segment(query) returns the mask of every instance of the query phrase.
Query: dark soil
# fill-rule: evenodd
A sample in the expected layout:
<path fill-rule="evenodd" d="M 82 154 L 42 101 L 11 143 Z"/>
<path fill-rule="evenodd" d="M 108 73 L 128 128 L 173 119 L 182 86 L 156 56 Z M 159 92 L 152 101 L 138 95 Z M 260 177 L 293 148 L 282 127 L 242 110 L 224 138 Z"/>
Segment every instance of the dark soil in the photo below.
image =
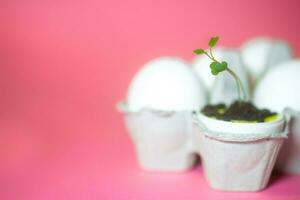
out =
<path fill-rule="evenodd" d="M 240 102 L 236 101 L 233 103 L 228 107 L 227 108 L 224 104 L 212 105 L 208 105 L 204 107 L 201 111 L 203 114 L 209 117 L 213 117 L 219 119 L 219 120 L 230 121 L 234 120 L 243 121 L 264 122 L 266 117 L 267 118 L 278 114 L 267 109 L 259 109 L 255 107 L 252 103 L 248 102 Z"/>

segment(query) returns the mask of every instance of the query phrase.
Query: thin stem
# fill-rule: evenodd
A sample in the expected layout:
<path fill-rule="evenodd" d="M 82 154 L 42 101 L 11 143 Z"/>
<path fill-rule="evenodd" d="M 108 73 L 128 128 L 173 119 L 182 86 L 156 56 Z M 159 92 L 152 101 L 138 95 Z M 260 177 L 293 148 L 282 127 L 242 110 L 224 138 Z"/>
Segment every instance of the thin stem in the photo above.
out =
<path fill-rule="evenodd" d="M 225 69 L 229 72 L 229 74 L 233 76 L 235 80 L 237 85 L 238 95 L 239 101 L 245 101 L 246 95 L 246 94 L 241 81 L 237 75 L 229 68 Z M 241 94 L 240 89 L 242 92 L 243 97 L 242 95 L 241 97 Z"/>
<path fill-rule="evenodd" d="M 210 59 L 215 61 L 216 60 L 212 57 L 205 51 L 204 54 L 208 56 Z"/>
<path fill-rule="evenodd" d="M 245 90 L 245 89 L 240 79 L 241 78 L 238 78 L 239 84 L 240 82 L 240 87 L 243 95 L 242 100 L 245 101 L 247 96 Z M 238 77 L 238 76 L 237 75 L 237 77 Z"/>
<path fill-rule="evenodd" d="M 237 79 L 236 80 L 236 76 L 233 72 L 232 70 L 231 72 L 231 70 L 227 68 L 226 70 L 230 73 L 229 74 L 233 76 L 237 86 L 238 97 L 239 101 L 241 101 L 241 97 L 239 83 Z"/>
<path fill-rule="evenodd" d="M 210 59 L 211 58 L 213 61 L 218 62 L 213 55 L 212 50 L 212 48 L 209 48 L 210 57 L 207 53 L 206 52 L 207 57 L 208 55 Z"/>
<path fill-rule="evenodd" d="M 232 75 L 235 80 L 237 86 L 238 98 L 240 102 L 243 101 L 245 101 L 246 97 L 245 89 L 244 88 L 242 83 L 240 79 L 231 69 L 227 67 L 226 69 L 229 74 Z M 212 48 L 209 48 L 209 50 L 210 56 L 206 51 L 205 53 L 210 59 L 216 62 L 220 62 L 218 61 L 214 58 L 212 51 Z M 241 94 L 242 91 L 242 96 Z"/>
<path fill-rule="evenodd" d="M 212 48 L 210 46 L 209 51 L 209 52 L 214 61 L 216 61 L 216 60 L 213 55 L 212 52 Z"/>

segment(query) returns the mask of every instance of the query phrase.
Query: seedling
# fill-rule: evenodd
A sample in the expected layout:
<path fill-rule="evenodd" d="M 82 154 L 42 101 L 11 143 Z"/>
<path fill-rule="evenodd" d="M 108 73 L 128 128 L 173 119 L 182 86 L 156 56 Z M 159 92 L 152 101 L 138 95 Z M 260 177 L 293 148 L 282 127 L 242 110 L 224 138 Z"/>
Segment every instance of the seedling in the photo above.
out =
<path fill-rule="evenodd" d="M 207 56 L 211 61 L 210 66 L 211 72 L 215 77 L 222 72 L 227 72 L 234 78 L 236 85 L 238 96 L 238 101 L 234 102 L 228 107 L 224 104 L 214 105 L 208 105 L 202 108 L 201 112 L 209 117 L 227 121 L 244 123 L 248 123 L 267 122 L 276 120 L 278 117 L 277 113 L 272 112 L 266 109 L 259 109 L 254 106 L 251 102 L 246 102 L 246 95 L 245 90 L 242 83 L 240 79 L 235 72 L 228 67 L 228 63 L 225 61 L 220 61 L 215 58 L 212 52 L 213 47 L 215 47 L 219 39 L 218 37 L 212 37 L 208 44 L 208 50 L 200 49 L 195 49 L 194 51 L 198 56 L 203 54 Z"/>
<path fill-rule="evenodd" d="M 228 63 L 225 61 L 218 61 L 214 56 L 212 52 L 213 47 L 215 47 L 219 39 L 219 37 L 212 37 L 209 42 L 208 45 L 208 49 L 207 51 L 203 49 L 196 49 L 195 48 L 194 53 L 198 55 L 204 54 L 212 61 L 210 65 L 211 73 L 215 76 L 216 76 L 220 73 L 225 71 L 229 73 L 234 79 L 236 83 L 237 88 L 238 98 L 239 102 L 245 102 L 246 98 L 246 95 L 245 90 L 242 83 L 240 79 L 235 72 L 228 67 Z"/>

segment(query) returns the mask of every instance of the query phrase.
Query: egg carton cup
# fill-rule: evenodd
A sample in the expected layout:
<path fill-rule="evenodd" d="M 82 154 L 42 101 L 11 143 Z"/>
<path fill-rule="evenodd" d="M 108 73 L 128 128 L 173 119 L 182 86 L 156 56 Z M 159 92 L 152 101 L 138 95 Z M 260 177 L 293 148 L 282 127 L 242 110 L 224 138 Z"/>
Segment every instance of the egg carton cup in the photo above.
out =
<path fill-rule="evenodd" d="M 212 188 L 223 191 L 249 192 L 253 192 L 261 190 L 265 188 L 269 180 L 270 175 L 274 166 L 278 153 L 284 140 L 288 134 L 288 118 L 284 119 L 280 122 L 273 122 L 254 124 L 250 124 L 234 123 L 211 119 L 203 115 L 200 117 L 193 113 L 194 129 L 194 133 L 196 138 L 197 150 L 201 155 L 205 177 Z"/>
<path fill-rule="evenodd" d="M 119 111 L 124 115 L 126 125 L 131 139 L 134 145 L 139 164 L 142 169 L 149 171 L 176 172 L 184 171 L 190 169 L 196 163 L 197 157 L 195 153 L 195 146 L 192 131 L 191 111 L 163 111 L 146 108 L 137 112 L 133 112 L 127 109 L 126 103 L 119 103 L 117 106 Z"/>
<path fill-rule="evenodd" d="M 288 113 L 289 112 L 291 116 L 291 120 L 289 124 L 289 137 L 283 145 L 281 150 L 278 156 L 278 159 L 275 166 L 279 170 L 289 174 L 300 174 L 300 112 L 293 111 L 292 109 L 288 109 Z"/>

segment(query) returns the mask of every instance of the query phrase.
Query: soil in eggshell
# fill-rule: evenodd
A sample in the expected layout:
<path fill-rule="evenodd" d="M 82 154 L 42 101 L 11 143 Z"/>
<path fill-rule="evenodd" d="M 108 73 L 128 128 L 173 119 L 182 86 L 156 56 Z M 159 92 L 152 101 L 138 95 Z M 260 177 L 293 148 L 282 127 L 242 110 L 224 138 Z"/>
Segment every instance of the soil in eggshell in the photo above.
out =
<path fill-rule="evenodd" d="M 251 102 L 242 102 L 236 101 L 231 104 L 228 108 L 225 104 L 209 105 L 205 106 L 201 111 L 203 114 L 211 118 L 215 118 L 215 119 L 234 122 L 241 123 L 248 123 L 269 122 L 274 121 L 278 119 L 279 115 L 278 114 L 267 109 L 259 109 L 254 106 Z"/>

